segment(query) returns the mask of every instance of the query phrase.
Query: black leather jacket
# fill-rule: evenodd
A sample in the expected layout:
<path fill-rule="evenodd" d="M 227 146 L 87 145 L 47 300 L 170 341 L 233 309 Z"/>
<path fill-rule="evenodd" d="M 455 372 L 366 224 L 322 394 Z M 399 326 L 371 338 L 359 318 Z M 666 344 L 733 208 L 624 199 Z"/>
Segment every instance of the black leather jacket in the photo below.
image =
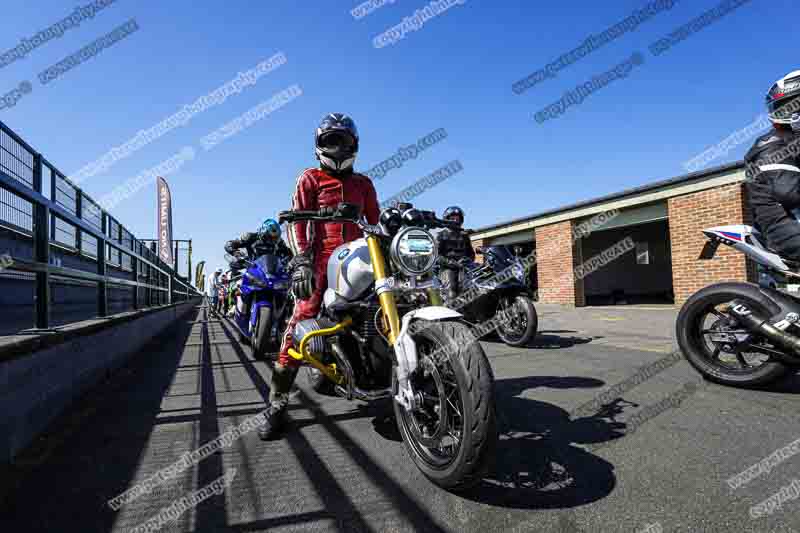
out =
<path fill-rule="evenodd" d="M 747 167 L 747 191 L 756 227 L 769 235 L 770 229 L 782 223 L 794 221 L 791 211 L 800 207 L 800 159 L 797 154 L 800 153 L 800 136 L 789 131 L 775 130 L 757 139 L 754 145 L 745 156 Z"/>
<path fill-rule="evenodd" d="M 461 230 L 444 229 L 438 233 L 437 240 L 440 257 L 445 258 L 445 263 L 454 263 L 461 259 L 466 258 L 474 262 L 475 254 L 469 236 L 465 231 Z"/>
<path fill-rule="evenodd" d="M 227 253 L 232 254 L 237 250 L 245 248 L 252 259 L 263 255 L 274 254 L 280 257 L 285 257 L 291 259 L 293 255 L 291 251 L 281 238 L 276 241 L 259 239 L 259 234 L 252 232 L 245 232 L 239 238 L 227 242 L 224 248 Z"/>

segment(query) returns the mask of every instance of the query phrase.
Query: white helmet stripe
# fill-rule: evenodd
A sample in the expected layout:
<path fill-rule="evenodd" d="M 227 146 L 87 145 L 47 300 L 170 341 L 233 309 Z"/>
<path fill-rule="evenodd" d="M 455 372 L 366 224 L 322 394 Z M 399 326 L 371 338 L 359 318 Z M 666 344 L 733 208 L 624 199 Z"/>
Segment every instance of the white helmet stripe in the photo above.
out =
<path fill-rule="evenodd" d="M 320 154 L 320 160 L 323 164 L 329 168 L 339 171 L 347 169 L 352 168 L 356 157 L 351 157 L 340 162 L 339 162 L 324 155 Z"/>
<path fill-rule="evenodd" d="M 796 166 L 785 164 L 772 164 L 768 165 L 760 166 L 759 169 L 762 172 L 781 170 L 796 172 L 800 173 L 800 169 Z"/>

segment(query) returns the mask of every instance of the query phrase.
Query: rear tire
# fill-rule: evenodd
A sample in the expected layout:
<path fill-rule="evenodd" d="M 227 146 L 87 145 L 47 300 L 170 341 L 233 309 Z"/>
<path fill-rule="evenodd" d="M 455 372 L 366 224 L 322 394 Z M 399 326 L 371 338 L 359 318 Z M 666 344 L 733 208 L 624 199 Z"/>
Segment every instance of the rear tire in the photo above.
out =
<path fill-rule="evenodd" d="M 494 402 L 494 382 L 492 368 L 480 344 L 472 335 L 467 325 L 457 322 L 436 322 L 430 324 L 414 336 L 418 346 L 423 344 L 437 348 L 450 347 L 444 359 L 455 378 L 463 414 L 461 437 L 458 448 L 452 460 L 443 464 L 434 464 L 430 457 L 430 449 L 421 444 L 412 429 L 411 414 L 395 401 L 393 401 L 396 418 L 406 450 L 421 472 L 436 485 L 451 491 L 464 491 L 481 482 L 489 471 L 497 443 L 496 416 Z M 396 373 L 393 371 L 392 386 L 395 395 L 398 388 Z"/>
<path fill-rule="evenodd" d="M 775 305 L 754 285 L 741 283 L 722 283 L 706 287 L 688 299 L 681 309 L 676 322 L 676 336 L 678 344 L 684 356 L 690 364 L 708 380 L 724 385 L 740 387 L 753 387 L 765 385 L 780 379 L 789 372 L 790 368 L 778 361 L 767 361 L 749 371 L 742 370 L 736 371 L 725 366 L 712 363 L 708 350 L 699 332 L 703 327 L 702 321 L 710 309 L 735 299 L 744 302 L 754 310 L 767 316 L 772 316 Z"/>
<path fill-rule="evenodd" d="M 260 307 L 250 344 L 252 357 L 257 360 L 262 360 L 267 357 L 267 353 L 270 347 L 270 337 L 272 321 L 272 309 L 268 307 Z"/>

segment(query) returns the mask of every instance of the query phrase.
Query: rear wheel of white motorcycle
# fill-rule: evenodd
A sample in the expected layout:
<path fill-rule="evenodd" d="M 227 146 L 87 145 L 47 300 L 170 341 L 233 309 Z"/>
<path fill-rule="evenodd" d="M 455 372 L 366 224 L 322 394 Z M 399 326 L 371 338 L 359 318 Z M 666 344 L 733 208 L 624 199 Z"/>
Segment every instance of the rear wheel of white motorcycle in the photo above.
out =
<path fill-rule="evenodd" d="M 497 445 L 497 435 L 494 400 L 494 380 L 491 366 L 481 346 L 474 338 L 466 325 L 456 322 L 436 322 L 427 324 L 413 337 L 417 345 L 419 365 L 412 377 L 412 383 L 417 394 L 417 408 L 409 412 L 395 401 L 394 406 L 397 422 L 407 451 L 422 473 L 440 487 L 453 491 L 465 490 L 479 483 L 488 472 Z M 393 373 L 392 392 L 397 395 L 398 386 L 395 372 Z"/>
<path fill-rule="evenodd" d="M 261 360 L 266 358 L 270 345 L 270 339 L 272 320 L 272 309 L 265 306 L 259 309 L 250 344 L 252 357 L 257 360 Z"/>
<path fill-rule="evenodd" d="M 734 341 L 737 335 L 742 337 L 748 333 L 731 314 L 725 312 L 725 305 L 735 300 L 744 303 L 754 311 L 767 316 L 773 315 L 770 309 L 773 305 L 767 297 L 763 295 L 755 285 L 739 283 L 721 283 L 704 288 L 687 300 L 679 313 L 676 324 L 676 338 L 684 357 L 708 380 L 725 385 L 743 387 L 761 386 L 777 380 L 789 373 L 789 368 L 758 349 L 762 348 L 777 350 L 765 339 L 755 336 L 748 345 L 735 342 L 722 342 L 711 338 L 727 338 Z"/>
<path fill-rule="evenodd" d="M 527 295 L 519 295 L 514 298 L 504 299 L 498 306 L 498 314 L 502 313 L 508 317 L 504 320 L 500 320 L 496 331 L 501 340 L 507 345 L 516 347 L 525 346 L 536 337 L 538 326 L 538 317 L 532 300 Z"/>

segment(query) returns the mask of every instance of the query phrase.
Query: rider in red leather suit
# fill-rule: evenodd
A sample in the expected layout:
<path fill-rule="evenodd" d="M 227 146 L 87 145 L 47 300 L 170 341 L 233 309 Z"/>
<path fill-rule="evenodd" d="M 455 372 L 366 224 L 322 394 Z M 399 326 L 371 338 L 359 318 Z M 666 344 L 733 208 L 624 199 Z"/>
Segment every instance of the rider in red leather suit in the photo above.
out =
<path fill-rule="evenodd" d="M 292 335 L 295 325 L 300 321 L 315 317 L 319 311 L 327 284 L 327 262 L 333 250 L 343 244 L 361 237 L 361 232 L 354 223 L 312 222 L 298 222 L 290 225 L 288 239 L 295 257 L 290 265 L 293 278 L 293 290 L 298 296 L 293 314 L 287 326 L 280 353 L 272 378 L 269 407 L 265 412 L 266 422 L 259 430 L 259 436 L 263 439 L 273 438 L 284 424 L 289 391 L 296 376 L 299 363 L 287 354 L 293 342 Z M 315 210 L 325 207 L 334 207 L 343 202 L 361 206 L 362 213 L 370 224 L 378 224 L 379 208 L 376 192 L 370 179 L 351 170 L 358 150 L 358 134 L 354 123 L 348 116 L 335 113 L 325 116 L 316 133 L 316 155 L 320 162 L 320 168 L 307 169 L 298 178 L 292 204 L 292 210 Z M 310 294 L 298 294 L 297 283 L 309 282 L 309 276 L 312 280 Z"/>
<path fill-rule="evenodd" d="M 311 252 L 315 284 L 314 290 L 310 298 L 296 303 L 294 313 L 287 327 L 279 359 L 280 365 L 296 367 L 299 363 L 288 355 L 288 350 L 292 343 L 292 332 L 295 324 L 299 321 L 315 317 L 318 313 L 327 284 L 326 273 L 328 260 L 334 249 L 343 244 L 359 238 L 363 235 L 354 223 L 344 223 L 296 222 L 289 229 L 289 243 L 296 255 Z M 355 204 L 362 206 L 362 212 L 370 224 L 378 224 L 379 209 L 375 190 L 370 179 L 364 175 L 352 173 L 347 177 L 337 176 L 322 169 L 307 169 L 298 179 L 292 210 L 316 210 L 322 207 L 334 207 L 343 202 Z"/>

